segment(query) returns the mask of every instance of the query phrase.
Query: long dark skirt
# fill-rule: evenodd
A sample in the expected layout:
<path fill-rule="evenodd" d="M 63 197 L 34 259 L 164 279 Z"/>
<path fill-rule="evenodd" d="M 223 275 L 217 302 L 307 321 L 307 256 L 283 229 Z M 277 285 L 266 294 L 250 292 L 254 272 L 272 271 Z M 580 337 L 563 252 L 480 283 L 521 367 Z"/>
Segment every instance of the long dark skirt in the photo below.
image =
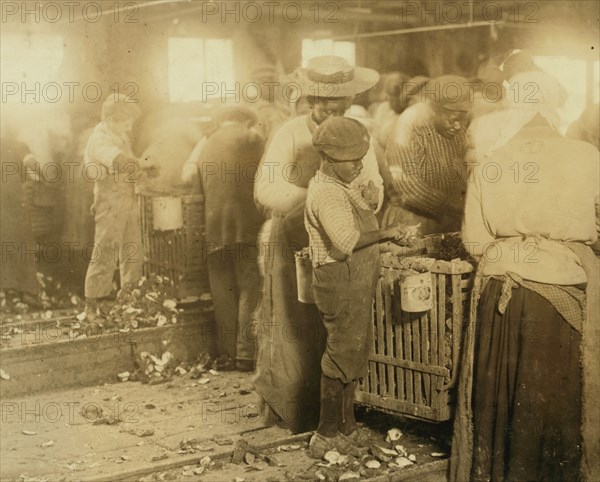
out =
<path fill-rule="evenodd" d="M 533 291 L 520 287 L 512 291 L 512 297 L 503 315 L 498 312 L 497 307 L 502 285 L 501 281 L 491 280 L 482 295 L 479 307 L 473 395 L 474 430 L 473 481 L 578 481 L 581 456 L 581 403 L 580 334 L 565 321 L 548 301 Z"/>
<path fill-rule="evenodd" d="M 319 418 L 319 402 L 321 369 L 320 364 L 325 346 L 326 333 L 321 322 L 317 307 L 313 304 L 305 304 L 298 301 L 294 251 L 301 249 L 302 244 L 295 245 L 293 240 L 287 234 L 281 218 L 273 217 L 269 248 L 272 252 L 265 254 L 265 270 L 264 289 L 257 329 L 258 348 L 256 373 L 254 379 L 254 384 L 256 391 L 272 412 L 282 419 L 285 426 L 295 433 L 303 432 L 316 429 Z"/>

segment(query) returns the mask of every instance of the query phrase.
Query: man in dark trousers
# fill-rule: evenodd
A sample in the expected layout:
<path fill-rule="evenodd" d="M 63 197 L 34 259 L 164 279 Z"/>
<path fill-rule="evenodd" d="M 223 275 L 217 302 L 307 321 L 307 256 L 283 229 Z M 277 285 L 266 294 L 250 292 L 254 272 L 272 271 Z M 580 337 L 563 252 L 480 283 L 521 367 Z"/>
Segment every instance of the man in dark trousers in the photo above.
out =
<path fill-rule="evenodd" d="M 35 165 L 35 158 L 29 152 L 26 146 L 17 140 L 16 134 L 6 127 L 8 120 L 2 119 L 2 132 L 1 139 L 0 164 L 2 172 L 2 185 L 0 191 L 1 196 L 0 237 L 2 252 L 2 268 L 0 272 L 0 291 L 12 291 L 24 302 L 35 307 L 41 307 L 40 301 L 37 297 L 39 293 L 39 286 L 37 281 L 36 254 L 36 245 L 27 209 L 25 185 L 26 179 L 26 165 Z"/>
<path fill-rule="evenodd" d="M 250 372 L 254 366 L 255 351 L 251 323 L 251 315 L 258 303 L 260 282 L 257 260 L 258 255 L 256 239 L 263 220 L 253 201 L 254 180 L 258 164 L 264 149 L 264 138 L 252 129 L 257 125 L 257 116 L 249 108 L 241 106 L 221 107 L 215 115 L 216 130 L 202 139 L 187 165 L 194 159 L 200 175 L 205 202 L 205 251 L 217 326 L 217 336 L 220 353 L 235 359 L 237 369 Z"/>

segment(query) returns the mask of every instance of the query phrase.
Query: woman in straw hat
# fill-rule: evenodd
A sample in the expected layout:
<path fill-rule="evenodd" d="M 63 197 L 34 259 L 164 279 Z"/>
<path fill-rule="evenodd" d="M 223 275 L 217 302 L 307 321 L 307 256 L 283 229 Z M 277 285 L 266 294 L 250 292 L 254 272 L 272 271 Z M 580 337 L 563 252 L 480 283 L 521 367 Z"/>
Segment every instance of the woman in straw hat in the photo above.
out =
<path fill-rule="evenodd" d="M 324 348 L 325 335 L 316 305 L 298 302 L 294 252 L 308 245 L 308 236 L 304 226 L 304 208 L 309 181 L 319 168 L 320 156 L 312 144 L 312 135 L 318 125 L 331 116 L 343 116 L 350 105 L 354 95 L 367 90 L 377 83 L 379 76 L 375 70 L 351 66 L 341 57 L 323 56 L 310 59 L 307 68 L 297 70 L 288 80 L 288 87 L 296 89 L 298 95 L 307 96 L 311 109 L 310 114 L 294 118 L 282 125 L 274 135 L 261 162 L 255 181 L 255 199 L 258 204 L 272 213 L 272 227 L 265 258 L 265 274 L 263 298 L 257 326 L 258 350 L 255 389 L 265 403 L 265 410 L 295 433 L 314 429 L 319 421 L 320 363 Z M 382 184 L 373 150 L 369 149 L 364 159 L 364 169 L 354 184 L 361 186 L 378 210 L 382 197 Z"/>

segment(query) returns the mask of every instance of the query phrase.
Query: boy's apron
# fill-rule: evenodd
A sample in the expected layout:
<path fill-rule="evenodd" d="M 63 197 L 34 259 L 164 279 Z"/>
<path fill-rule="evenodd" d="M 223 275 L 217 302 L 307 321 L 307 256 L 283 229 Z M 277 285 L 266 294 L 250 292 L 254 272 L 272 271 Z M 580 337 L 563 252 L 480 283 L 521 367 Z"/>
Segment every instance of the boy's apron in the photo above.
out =
<path fill-rule="evenodd" d="M 377 243 L 356 251 L 343 262 L 335 262 L 319 266 L 313 269 L 313 288 L 315 300 L 327 332 L 327 344 L 321 363 L 322 373 L 326 376 L 347 383 L 365 376 L 368 368 L 368 355 L 370 350 L 372 335 L 372 313 L 373 299 L 379 272 L 379 247 Z M 362 232 L 378 230 L 378 224 L 374 213 L 353 205 L 355 226 Z"/>

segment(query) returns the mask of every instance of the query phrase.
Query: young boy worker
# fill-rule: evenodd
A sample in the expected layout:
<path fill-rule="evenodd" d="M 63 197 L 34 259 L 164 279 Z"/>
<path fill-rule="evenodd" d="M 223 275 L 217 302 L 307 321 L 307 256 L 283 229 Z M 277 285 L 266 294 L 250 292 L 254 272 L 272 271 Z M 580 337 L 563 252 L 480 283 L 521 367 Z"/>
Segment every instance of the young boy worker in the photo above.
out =
<path fill-rule="evenodd" d="M 141 164 L 139 159 L 134 157 L 131 146 L 130 132 L 141 112 L 135 101 L 122 94 L 111 94 L 102 105 L 101 121 L 94 129 L 86 145 L 84 156 L 85 167 L 95 167 L 88 172 L 99 172 L 94 178 L 94 203 L 92 207 L 95 220 L 94 246 L 86 274 L 85 285 L 85 294 L 86 300 L 85 311 L 88 322 L 102 321 L 98 307 L 98 299 L 109 296 L 112 290 L 112 285 L 116 264 L 119 267 L 121 286 L 127 283 L 136 283 L 142 275 L 142 264 L 143 260 L 141 228 L 134 185 L 144 173 L 151 177 L 157 175 L 159 167 L 150 163 Z"/>
<path fill-rule="evenodd" d="M 371 333 L 371 317 L 372 303 L 379 272 L 379 241 L 390 239 L 400 240 L 415 232 L 401 224 L 379 229 L 374 210 L 377 197 L 366 196 L 350 183 L 361 173 L 362 160 L 369 148 L 369 136 L 365 127 L 356 120 L 343 117 L 330 117 L 315 130 L 312 140 L 314 148 L 321 153 L 321 168 L 309 183 L 305 214 L 305 224 L 309 235 L 313 274 L 313 290 L 315 300 L 327 332 L 327 344 L 322 360 L 320 419 L 317 431 L 310 441 L 309 451 L 310 457 L 321 458 L 325 452 L 335 448 L 342 453 L 354 452 L 359 441 L 359 434 L 354 416 L 354 401 L 355 381 L 366 375 Z"/>

